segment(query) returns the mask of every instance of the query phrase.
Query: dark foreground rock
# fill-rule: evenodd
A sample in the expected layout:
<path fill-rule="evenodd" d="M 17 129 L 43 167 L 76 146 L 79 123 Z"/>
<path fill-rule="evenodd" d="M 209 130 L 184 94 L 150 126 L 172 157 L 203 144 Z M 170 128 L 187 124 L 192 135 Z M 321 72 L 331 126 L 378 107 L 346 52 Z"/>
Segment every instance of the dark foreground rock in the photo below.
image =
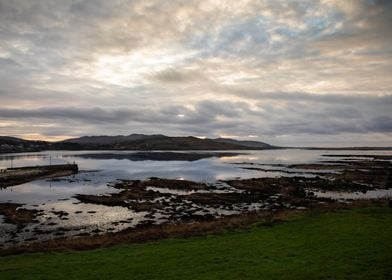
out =
<path fill-rule="evenodd" d="M 138 180 L 124 180 L 114 185 L 115 188 L 124 189 L 143 189 L 147 187 L 152 187 L 172 189 L 179 190 L 205 190 L 214 188 L 215 187 L 203 183 L 186 180 L 170 179 L 159 178 L 155 177 L 152 177 L 144 181 Z"/>
<path fill-rule="evenodd" d="M 21 208 L 24 204 L 10 203 L 0 203 L 0 215 L 4 215 L 4 222 L 16 225 L 19 228 L 23 227 L 26 224 L 33 222 L 38 212 L 37 210 L 33 210 Z"/>

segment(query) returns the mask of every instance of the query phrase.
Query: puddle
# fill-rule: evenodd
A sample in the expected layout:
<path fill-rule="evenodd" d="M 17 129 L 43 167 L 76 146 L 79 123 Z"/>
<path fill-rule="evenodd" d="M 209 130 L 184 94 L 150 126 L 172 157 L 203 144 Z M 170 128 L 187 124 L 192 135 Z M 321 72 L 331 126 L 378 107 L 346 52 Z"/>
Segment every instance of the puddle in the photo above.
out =
<path fill-rule="evenodd" d="M 325 191 L 320 191 L 312 190 L 312 191 L 316 197 L 321 198 L 329 198 L 337 200 L 348 200 L 369 199 L 392 198 L 392 189 L 378 189 L 376 190 L 371 190 L 364 192 L 347 192 Z"/>
<path fill-rule="evenodd" d="M 178 195 L 186 195 L 194 193 L 198 192 L 197 191 L 191 190 L 183 190 L 173 189 L 165 188 L 155 187 L 149 186 L 151 187 L 146 187 L 146 190 L 149 190 L 161 193 L 171 194 Z"/>
<path fill-rule="evenodd" d="M 147 212 L 135 212 L 130 209 L 118 206 L 112 207 L 102 205 L 84 204 L 80 203 L 76 200 L 72 199 L 70 204 L 68 201 L 48 203 L 42 205 L 23 207 L 28 209 L 43 210 L 43 214 L 36 217 L 36 222 L 26 225 L 21 231 L 17 231 L 15 226 L 12 225 L 4 227 L 5 223 L 0 226 L 0 243 L 7 244 L 15 241 L 26 243 L 30 241 L 40 241 L 49 240 L 61 236 L 76 236 L 82 233 L 90 235 L 108 232 L 114 232 L 135 226 L 145 219 Z"/>

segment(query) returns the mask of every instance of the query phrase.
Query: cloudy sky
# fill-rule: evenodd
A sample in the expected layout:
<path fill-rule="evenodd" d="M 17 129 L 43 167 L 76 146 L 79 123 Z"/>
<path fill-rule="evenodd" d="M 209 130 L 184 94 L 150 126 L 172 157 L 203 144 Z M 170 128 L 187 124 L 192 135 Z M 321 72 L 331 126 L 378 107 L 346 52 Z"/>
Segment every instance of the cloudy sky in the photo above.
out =
<path fill-rule="evenodd" d="M 221 136 L 260 140 L 281 145 L 392 145 L 392 1 L 360 0 L 312 0 L 306 1 L 284 0 L 182 0 L 132 0 L 128 1 L 108 0 L 0 0 L 0 134 L 35 139 L 55 140 L 84 135 L 112 135 L 137 133 L 217 137 Z"/>

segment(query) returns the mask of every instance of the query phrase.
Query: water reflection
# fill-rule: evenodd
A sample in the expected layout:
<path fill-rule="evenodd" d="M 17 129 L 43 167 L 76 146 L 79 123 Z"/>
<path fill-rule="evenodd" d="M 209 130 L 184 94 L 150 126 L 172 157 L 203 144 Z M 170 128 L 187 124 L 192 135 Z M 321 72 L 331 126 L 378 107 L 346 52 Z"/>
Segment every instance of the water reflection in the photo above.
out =
<path fill-rule="evenodd" d="M 304 176 L 305 170 L 298 170 L 298 174 L 285 172 L 282 166 L 291 164 L 312 163 L 328 160 L 336 160 L 336 158 L 323 157 L 322 154 L 347 154 L 347 151 L 324 151 L 291 149 L 289 150 L 273 150 L 251 151 L 230 151 L 239 154 L 222 157 L 210 157 L 192 161 L 182 161 L 142 160 L 134 161 L 129 159 L 129 155 L 138 152 L 132 151 L 51 151 L 31 153 L 10 154 L 0 155 L 0 169 L 9 167 L 11 158 L 14 166 L 39 165 L 46 165 L 51 160 L 52 164 L 61 164 L 75 161 L 79 165 L 80 173 L 72 176 L 64 177 L 60 180 L 40 180 L 0 190 L 0 202 L 12 201 L 16 203 L 37 204 L 69 198 L 78 193 L 89 194 L 99 194 L 119 191 L 107 185 L 119 179 L 145 179 L 151 177 L 158 177 L 174 179 L 182 178 L 182 179 L 212 183 L 218 180 L 224 180 L 240 178 L 289 176 Z M 239 163 L 250 163 L 264 165 L 262 170 L 242 169 L 248 165 Z M 383 155 L 389 155 L 391 151 L 372 151 L 372 154 Z M 195 153 L 206 154 L 219 153 L 220 151 L 200 151 Z M 368 151 L 349 151 L 350 154 L 368 154 Z M 96 158 L 99 153 L 105 156 Z M 307 176 L 316 176 L 311 174 L 312 169 Z M 106 156 L 113 153 L 114 157 Z"/>
<path fill-rule="evenodd" d="M 43 210 L 43 215 L 38 217 L 38 224 L 28 224 L 24 231 L 15 236 L 15 226 L 4 223 L 2 215 L 0 218 L 0 241 L 7 241 L 17 242 L 23 240 L 27 241 L 33 238 L 46 239 L 51 238 L 58 233 L 57 228 L 66 229 L 61 232 L 64 236 L 70 236 L 91 232 L 96 233 L 102 231 L 115 231 L 134 226 L 147 217 L 147 212 L 135 212 L 128 208 L 79 203 L 73 196 L 77 194 L 103 194 L 120 192 L 111 185 L 119 179 L 145 179 L 151 177 L 158 177 L 172 179 L 182 179 L 210 183 L 225 184 L 217 180 L 227 180 L 240 178 L 294 176 L 316 176 L 316 173 L 329 172 L 335 172 L 335 170 L 290 169 L 289 173 L 286 166 L 294 164 L 309 164 L 321 161 L 336 161 L 342 158 L 321 156 L 325 154 L 347 154 L 347 151 L 332 151 L 300 150 L 293 149 L 285 150 L 245 151 L 230 151 L 239 154 L 219 157 L 215 156 L 202 156 L 197 160 L 148 160 L 134 160 L 133 151 L 52 151 L 33 153 L 24 153 L 8 155 L 0 155 L 0 169 L 10 167 L 11 163 L 14 167 L 32 165 L 62 164 L 76 161 L 79 167 L 80 172 L 75 175 L 47 180 L 39 180 L 0 190 L 0 203 L 9 202 L 25 204 L 25 208 Z M 364 193 L 334 193 L 330 192 L 316 193 L 317 197 L 332 197 L 338 199 L 376 198 L 382 196 L 392 196 L 392 190 L 375 190 Z M 264 205 L 255 203 L 228 210 L 219 208 L 220 214 L 236 213 L 248 209 L 263 209 Z M 175 195 L 182 195 L 192 193 L 179 190 L 150 187 L 147 189 Z M 205 207 L 200 213 L 215 213 L 218 209 Z M 389 155 L 392 151 L 372 151 L 371 154 L 384 155 Z M 369 154 L 369 151 L 349 151 L 350 154 Z M 68 213 L 67 217 L 62 217 L 57 214 L 60 210 Z M 165 220 L 165 216 L 159 217 L 157 212 L 155 219 Z M 47 235 L 41 233 L 37 235 L 43 229 L 49 231 Z M 205 154 L 212 152 L 201 152 Z"/>

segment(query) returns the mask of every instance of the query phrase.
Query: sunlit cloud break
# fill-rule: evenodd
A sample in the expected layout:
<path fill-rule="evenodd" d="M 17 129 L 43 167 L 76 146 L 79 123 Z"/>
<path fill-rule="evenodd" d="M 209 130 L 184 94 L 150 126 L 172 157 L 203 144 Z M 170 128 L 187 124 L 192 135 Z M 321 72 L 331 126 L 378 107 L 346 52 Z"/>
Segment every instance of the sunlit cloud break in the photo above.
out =
<path fill-rule="evenodd" d="M 216 137 L 230 135 L 243 139 L 261 140 L 278 145 L 371 145 L 384 146 L 392 144 L 392 2 L 379 0 L 261 1 L 97 1 L 12 1 L 0 0 L 0 134 L 39 139 L 61 139 L 74 136 L 108 134 L 155 133 L 171 135 L 196 135 L 202 137 Z"/>

